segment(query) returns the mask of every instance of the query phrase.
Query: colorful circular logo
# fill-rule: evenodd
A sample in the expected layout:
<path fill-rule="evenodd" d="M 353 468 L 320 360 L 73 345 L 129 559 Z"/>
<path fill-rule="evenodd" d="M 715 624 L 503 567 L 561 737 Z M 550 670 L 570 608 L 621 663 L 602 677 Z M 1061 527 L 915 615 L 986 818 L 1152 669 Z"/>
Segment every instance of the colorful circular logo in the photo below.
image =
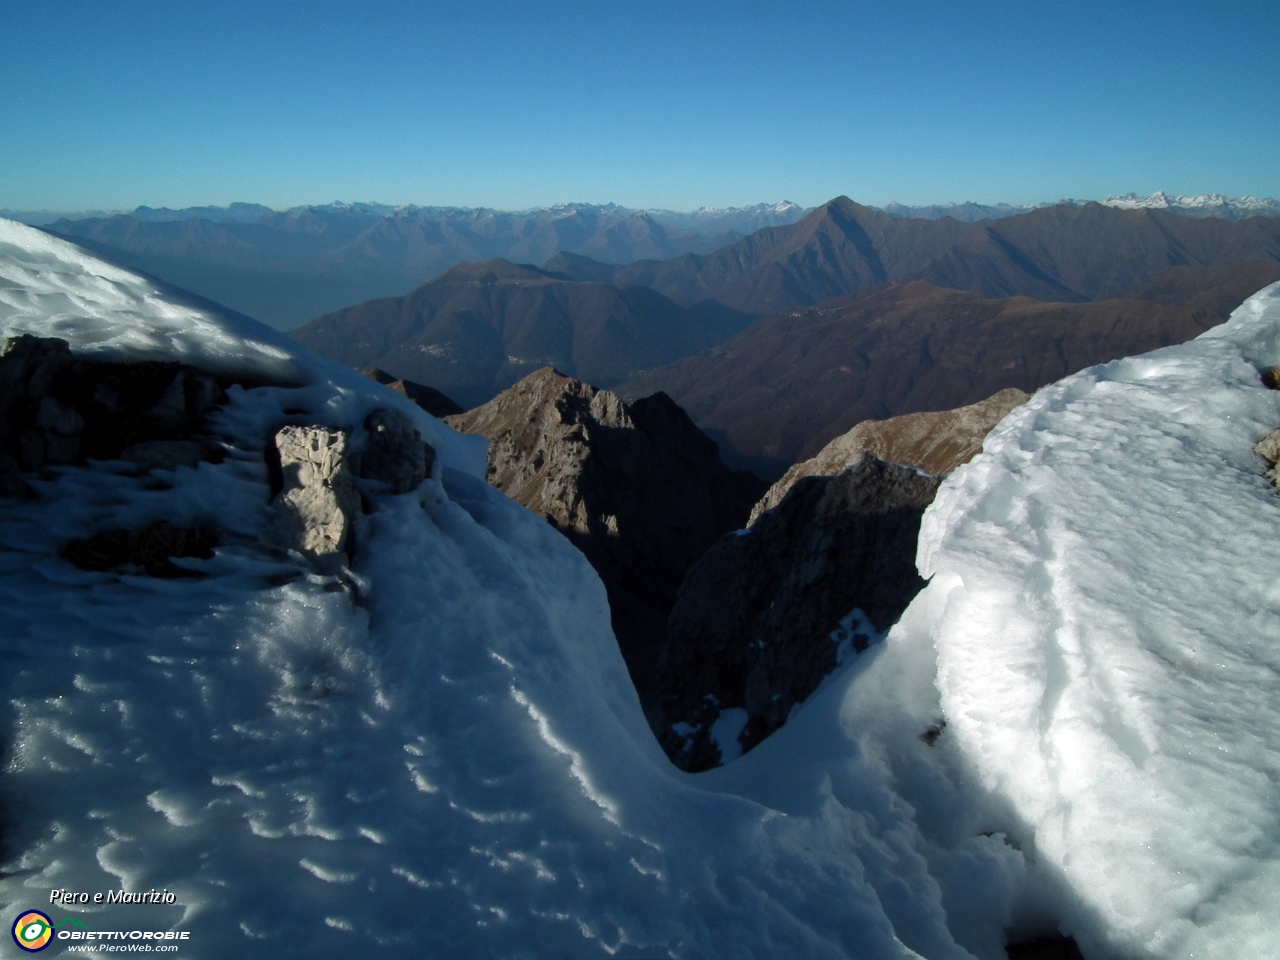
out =
<path fill-rule="evenodd" d="M 54 930 L 50 917 L 37 910 L 30 910 L 25 912 L 14 921 L 11 932 L 14 940 L 21 949 L 28 952 L 37 952 L 44 949 L 50 944 Z"/>

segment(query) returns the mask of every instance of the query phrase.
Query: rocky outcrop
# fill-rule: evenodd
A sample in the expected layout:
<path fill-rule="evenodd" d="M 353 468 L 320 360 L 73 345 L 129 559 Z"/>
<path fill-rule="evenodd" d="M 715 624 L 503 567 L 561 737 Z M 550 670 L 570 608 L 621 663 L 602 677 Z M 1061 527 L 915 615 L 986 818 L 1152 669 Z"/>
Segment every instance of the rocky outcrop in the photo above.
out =
<path fill-rule="evenodd" d="M 169 579 L 200 576 L 197 572 L 173 563 L 173 559 L 190 557 L 205 559 L 211 558 L 218 541 L 217 532 L 206 526 L 179 527 L 164 521 L 154 521 L 137 530 L 115 529 L 101 532 L 89 538 L 69 541 L 61 548 L 60 555 L 82 570 L 136 572 L 153 577 Z"/>
<path fill-rule="evenodd" d="M 285 425 L 275 433 L 272 448 L 268 451 L 273 484 L 274 535 L 278 544 L 309 559 L 319 570 L 332 572 L 340 567 L 351 555 L 354 518 L 361 508 L 361 493 L 399 495 L 414 491 L 432 472 L 436 458 L 434 449 L 424 441 L 408 417 L 394 409 L 382 408 L 370 412 L 364 422 L 360 449 L 353 452 L 352 438 L 347 431 L 320 425 Z M 357 478 L 366 482 L 358 488 Z"/>
<path fill-rule="evenodd" d="M 171 469 L 222 459 L 227 447 L 210 426 L 209 416 L 225 399 L 230 380 L 175 362 L 96 360 L 72 354 L 65 340 L 24 336 L 6 339 L 0 347 L 0 497 L 33 496 L 28 479 L 43 468 L 83 464 L 89 459 L 133 462 L 142 470 Z M 342 565 L 349 553 L 352 524 L 361 504 L 355 478 L 365 480 L 369 494 L 413 491 L 431 472 L 436 456 L 405 415 L 389 408 L 369 413 L 354 450 L 347 432 L 321 426 L 287 425 L 278 429 L 266 453 L 273 491 L 272 539 L 277 546 L 296 551 L 322 570 Z M 64 545 L 62 556 L 83 569 L 136 571 L 158 577 L 187 576 L 189 571 L 170 562 L 173 557 L 209 557 L 219 538 L 214 522 L 186 528 L 156 521 L 136 530 L 111 530 Z M 236 379 L 249 389 L 264 385 Z"/>
<path fill-rule="evenodd" d="M 808 697 L 837 665 L 843 653 L 864 649 L 872 633 L 888 630 L 924 584 L 914 565 L 921 514 L 933 499 L 941 478 L 909 467 L 884 462 L 864 453 L 858 462 L 835 477 L 806 477 L 796 483 L 776 509 L 764 514 L 749 530 L 721 538 L 689 571 L 672 610 L 658 672 L 664 725 L 660 738 L 669 755 L 683 769 L 697 771 L 719 764 L 725 743 L 715 744 L 712 727 L 728 710 L 746 711 L 734 749 L 750 749 L 784 723 L 793 707 Z"/>
<path fill-rule="evenodd" d="M 274 445 L 280 464 L 282 488 L 273 501 L 275 535 L 280 544 L 323 566 L 337 566 L 345 559 L 352 520 L 359 508 L 359 498 L 347 458 L 348 438 L 346 432 L 321 426 L 301 426 L 287 425 L 275 434 Z"/>
<path fill-rule="evenodd" d="M 948 474 L 977 455 L 987 434 L 1012 410 L 1031 397 L 1016 388 L 1007 388 L 978 403 L 946 411 L 908 414 L 884 420 L 867 420 L 829 443 L 813 458 L 793 465 L 766 493 L 751 511 L 750 523 L 755 523 L 761 514 L 778 505 L 797 481 L 806 476 L 833 476 L 857 463 L 866 452 L 881 460 L 913 466 L 938 475 Z"/>
<path fill-rule="evenodd" d="M 1253 452 L 1265 460 L 1269 466 L 1266 476 L 1274 485 L 1280 487 L 1280 430 L 1276 430 L 1255 445 Z"/>
<path fill-rule="evenodd" d="M 168 468 L 221 458 L 222 446 L 207 433 L 205 418 L 225 397 L 226 382 L 195 368 L 174 362 L 107 362 L 72 355 L 65 340 L 24 336 L 6 339 L 0 349 L 0 492 L 12 496 L 28 492 L 19 474 L 53 466 L 83 463 L 87 458 L 132 461 L 146 468 Z"/>
<path fill-rule="evenodd" d="M 724 533 L 741 527 L 765 483 L 750 475 L 731 471 L 719 460 L 716 447 L 669 398 L 660 393 L 628 404 L 612 393 L 589 386 L 547 368 L 530 375 L 482 407 L 445 421 L 459 430 L 489 437 L 488 476 L 490 483 L 555 526 L 583 551 L 599 574 L 609 594 L 615 635 L 650 718 L 656 718 L 656 664 L 665 636 L 666 619 L 686 570 Z"/>
<path fill-rule="evenodd" d="M 411 381 L 397 378 L 378 368 L 374 367 L 363 371 L 364 376 L 406 397 L 428 413 L 437 418 L 464 413 L 464 409 L 444 394 L 428 386 Z"/>
<path fill-rule="evenodd" d="M 364 421 L 365 443 L 355 462 L 356 473 L 361 478 L 376 482 L 385 492 L 395 495 L 407 493 L 414 490 L 431 474 L 436 458 L 434 449 L 423 441 L 421 436 L 408 417 L 396 410 L 383 408 L 372 411 Z"/>

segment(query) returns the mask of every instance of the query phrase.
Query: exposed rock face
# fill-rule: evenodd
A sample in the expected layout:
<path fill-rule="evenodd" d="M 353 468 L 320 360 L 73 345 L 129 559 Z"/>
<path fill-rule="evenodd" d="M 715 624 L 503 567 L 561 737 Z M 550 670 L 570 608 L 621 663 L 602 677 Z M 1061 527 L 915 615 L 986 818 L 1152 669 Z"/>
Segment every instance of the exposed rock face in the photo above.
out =
<path fill-rule="evenodd" d="M 172 362 L 105 362 L 73 356 L 64 340 L 26 336 L 6 339 L 0 349 L 0 494 L 15 496 L 27 492 L 19 471 L 35 471 L 45 466 L 83 463 L 86 458 L 131 460 L 145 467 L 171 468 L 221 458 L 222 448 L 205 430 L 205 416 L 225 398 L 223 382 L 195 368 Z"/>
<path fill-rule="evenodd" d="M 778 505 L 796 482 L 805 476 L 833 476 L 855 464 L 867 453 L 886 461 L 918 467 L 930 473 L 941 475 L 949 473 L 978 454 L 987 434 L 1013 409 L 1030 399 L 1029 395 L 1015 388 L 1007 388 L 978 403 L 946 411 L 908 414 L 884 420 L 865 421 L 829 443 L 813 458 L 794 465 L 766 493 L 753 509 L 749 522 L 754 523 L 762 513 Z"/>
<path fill-rule="evenodd" d="M 444 394 L 428 386 L 411 381 L 397 378 L 377 367 L 363 370 L 363 375 L 405 396 L 431 415 L 438 418 L 463 413 L 465 409 Z"/>
<path fill-rule="evenodd" d="M 435 459 L 435 450 L 423 441 L 421 436 L 407 416 L 395 410 L 386 408 L 373 410 L 363 423 L 367 434 L 364 447 L 356 461 L 356 472 L 362 478 L 379 482 L 389 494 L 402 494 L 415 490 L 431 472 Z"/>
<path fill-rule="evenodd" d="M 659 670 L 663 716 L 667 726 L 659 738 L 678 766 L 695 772 L 720 763 L 720 751 L 710 738 L 712 723 L 727 709 L 745 709 L 747 719 L 737 741 L 748 750 L 784 723 L 793 706 L 808 697 L 837 664 L 838 645 L 833 635 L 852 611 L 861 610 L 876 632 L 888 629 L 923 585 L 914 564 L 921 514 L 934 497 L 941 478 L 866 455 L 837 477 L 806 477 L 797 482 L 778 507 L 762 516 L 747 532 L 723 537 L 690 569 L 671 613 Z"/>
<path fill-rule="evenodd" d="M 206 527 L 178 527 L 163 521 L 155 521 L 135 531 L 118 529 L 105 531 L 87 539 L 70 541 L 63 546 L 61 555 L 80 569 L 100 571 L 121 570 L 139 570 L 149 576 L 161 578 L 195 577 L 200 574 L 172 563 L 173 558 L 192 557 L 208 559 L 219 542 L 215 531 Z"/>
<path fill-rule="evenodd" d="M 1280 430 L 1276 430 L 1255 445 L 1254 453 L 1264 459 L 1271 466 L 1265 475 L 1275 485 L 1280 487 Z"/>
<path fill-rule="evenodd" d="M 359 498 L 347 457 L 348 439 L 346 432 L 321 426 L 301 426 L 287 425 L 275 434 L 283 486 L 273 501 L 276 536 L 280 543 L 322 566 L 338 566 L 344 558 L 353 517 L 359 509 Z"/>
<path fill-rule="evenodd" d="M 48 466 L 83 464 L 87 458 L 130 461 L 145 469 L 169 469 L 222 459 L 225 445 L 211 430 L 207 416 L 226 399 L 227 381 L 178 362 L 109 362 L 72 355 L 65 340 L 24 336 L 6 339 L 0 347 L 0 497 L 32 496 L 24 475 Z M 378 409 L 367 415 L 360 454 L 353 457 L 349 435 L 324 427 L 289 425 L 277 431 L 267 457 L 275 491 L 273 537 L 279 545 L 296 550 L 323 570 L 341 565 L 350 549 L 350 533 L 361 504 L 354 477 L 371 481 L 370 492 L 399 494 L 415 489 L 431 472 L 436 456 L 406 416 L 392 409 Z M 112 530 L 64 545 L 63 556 L 85 570 L 134 569 L 156 577 L 188 576 L 189 572 L 169 562 L 172 557 L 209 557 L 219 538 L 214 523 L 187 528 L 156 521 L 138 530 Z"/>
<path fill-rule="evenodd" d="M 556 527 L 584 552 L 608 590 L 615 634 L 650 718 L 656 718 L 656 663 L 665 635 L 666 618 L 686 571 L 723 533 L 740 527 L 765 483 L 750 475 L 731 471 L 720 462 L 715 445 L 662 393 L 627 404 L 615 395 L 578 382 L 547 368 L 530 375 L 488 403 L 446 422 L 460 430 L 489 437 L 488 481 Z"/>

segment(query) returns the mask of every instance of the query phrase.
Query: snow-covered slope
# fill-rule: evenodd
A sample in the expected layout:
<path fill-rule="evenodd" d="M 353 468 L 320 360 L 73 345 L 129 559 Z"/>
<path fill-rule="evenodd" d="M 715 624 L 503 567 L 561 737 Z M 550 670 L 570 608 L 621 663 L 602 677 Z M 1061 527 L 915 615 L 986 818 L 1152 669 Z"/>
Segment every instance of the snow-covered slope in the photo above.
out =
<path fill-rule="evenodd" d="M 1280 287 L 1278 283 L 1253 296 L 1225 323 L 1192 342 L 1092 368 L 1046 388 L 1007 418 L 986 441 L 984 454 L 949 478 L 926 516 L 919 551 L 920 572 L 934 579 L 916 602 L 940 611 L 926 629 L 937 650 L 942 709 L 959 753 L 1007 816 L 997 819 L 1071 891 L 1064 912 L 1089 956 L 1231 958 L 1276 956 L 1280 917 L 1280 501 L 1252 447 L 1280 424 L 1280 393 L 1263 388 L 1258 372 L 1280 363 Z"/>
<path fill-rule="evenodd" d="M 55 468 L 35 479 L 39 501 L 0 501 L 0 652 L 4 656 L 3 909 L 45 908 L 62 931 L 185 930 L 182 955 L 201 957 L 586 957 L 912 957 L 967 958 L 999 959 L 1011 880 L 981 887 L 992 895 L 962 916 L 943 910 L 952 890 L 1018 874 L 1019 856 L 998 840 L 918 823 L 877 755 L 856 745 L 883 728 L 928 753 L 896 711 L 853 733 L 822 726 L 821 741 L 839 761 L 754 796 L 755 787 L 704 781 L 675 772 L 651 737 L 610 631 L 604 589 L 584 559 L 557 532 L 480 481 L 484 450 L 368 380 L 324 362 L 264 327 L 177 302 L 149 283 L 27 227 L 0 222 L 0 324 L 5 332 L 65 337 L 74 351 L 108 358 L 172 356 L 225 371 L 245 370 L 298 385 L 234 389 L 214 425 L 228 446 L 224 462 L 143 475 L 119 462 Z M 440 453 L 444 475 L 408 495 L 382 497 L 358 523 L 351 581 L 296 570 L 261 547 L 270 491 L 261 452 L 279 423 L 301 417 L 354 429 L 375 405 L 399 405 Z M 225 543 L 211 560 L 182 560 L 207 576 L 176 581 L 78 570 L 58 557 L 59 544 L 111 526 L 131 529 L 154 519 L 216 519 Z M 94 893 L 170 890 L 173 905 L 94 905 Z M 85 906 L 48 905 L 52 887 L 88 893 Z"/>

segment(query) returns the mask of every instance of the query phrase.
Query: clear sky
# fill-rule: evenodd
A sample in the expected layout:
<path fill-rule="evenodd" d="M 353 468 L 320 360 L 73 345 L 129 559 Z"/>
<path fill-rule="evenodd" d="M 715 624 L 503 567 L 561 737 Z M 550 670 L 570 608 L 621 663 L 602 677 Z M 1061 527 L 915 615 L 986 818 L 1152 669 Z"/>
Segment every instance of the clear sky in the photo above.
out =
<path fill-rule="evenodd" d="M 869 204 L 964 201 L 1020 203 L 1159 191 L 1280 197 L 1280 3 L 1236 0 L 1209 3 L 961 2 L 588 2 L 218 2 L 26 2 L 3 0 L 0 14 L 0 208 L 69 210 L 257 202 L 279 207 L 336 200 L 518 208 L 574 201 L 685 209 L 787 199 L 811 206 L 841 194 Z"/>

